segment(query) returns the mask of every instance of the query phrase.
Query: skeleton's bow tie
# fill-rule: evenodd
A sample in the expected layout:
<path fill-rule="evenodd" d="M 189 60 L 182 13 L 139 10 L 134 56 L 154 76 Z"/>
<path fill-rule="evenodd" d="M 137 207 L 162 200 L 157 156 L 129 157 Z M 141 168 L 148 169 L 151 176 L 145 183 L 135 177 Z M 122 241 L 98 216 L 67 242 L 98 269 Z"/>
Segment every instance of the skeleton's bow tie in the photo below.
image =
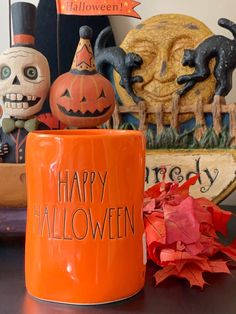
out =
<path fill-rule="evenodd" d="M 39 120 L 38 122 L 37 118 L 32 118 L 28 120 L 15 120 L 11 118 L 4 118 L 2 121 L 2 129 L 4 133 L 10 133 L 14 131 L 15 129 L 20 128 L 24 128 L 27 132 L 31 132 L 37 130 L 39 125 Z"/>

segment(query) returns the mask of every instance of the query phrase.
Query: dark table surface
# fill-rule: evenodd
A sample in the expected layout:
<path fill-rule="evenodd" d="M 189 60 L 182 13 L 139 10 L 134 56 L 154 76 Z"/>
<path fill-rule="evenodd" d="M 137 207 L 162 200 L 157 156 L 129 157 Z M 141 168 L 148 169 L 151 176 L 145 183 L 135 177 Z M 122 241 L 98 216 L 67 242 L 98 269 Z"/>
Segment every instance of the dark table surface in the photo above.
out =
<path fill-rule="evenodd" d="M 149 263 L 147 269 L 147 276 L 145 288 L 137 295 L 127 300 L 107 305 L 93 306 L 71 306 L 39 301 L 35 300 L 28 295 L 25 289 L 24 282 L 24 239 L 4 239 L 0 238 L 0 314 L 90 314 L 94 313 L 98 314 L 131 313 L 183 314 L 201 314 L 205 313 L 212 314 L 236 314 L 236 277 L 236 270 L 232 270 L 233 276 L 221 274 L 207 276 L 206 279 L 210 285 L 205 287 L 203 291 L 198 288 L 190 288 L 187 281 L 170 278 L 155 289 L 152 276 L 158 268 L 153 264 Z"/>

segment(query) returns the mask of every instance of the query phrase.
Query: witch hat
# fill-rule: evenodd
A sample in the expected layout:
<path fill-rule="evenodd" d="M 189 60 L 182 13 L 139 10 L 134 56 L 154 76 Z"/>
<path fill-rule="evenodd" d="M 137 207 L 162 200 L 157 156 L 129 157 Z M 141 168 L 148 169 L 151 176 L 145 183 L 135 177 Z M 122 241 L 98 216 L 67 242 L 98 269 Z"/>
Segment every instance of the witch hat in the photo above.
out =
<path fill-rule="evenodd" d="M 90 27 L 85 25 L 85 26 L 80 27 L 79 33 L 80 37 L 80 40 L 75 53 L 74 59 L 72 64 L 71 71 L 80 72 L 82 73 L 80 74 L 93 74 L 97 73 L 95 64 L 95 60 L 92 47 L 91 44 L 91 40 L 93 35 L 93 31 Z"/>
<path fill-rule="evenodd" d="M 17 2 L 12 4 L 11 8 L 12 12 L 13 28 L 13 46 L 24 46 L 33 47 L 35 42 L 35 33 L 36 11 L 36 6 L 30 3 L 22 2 Z"/>

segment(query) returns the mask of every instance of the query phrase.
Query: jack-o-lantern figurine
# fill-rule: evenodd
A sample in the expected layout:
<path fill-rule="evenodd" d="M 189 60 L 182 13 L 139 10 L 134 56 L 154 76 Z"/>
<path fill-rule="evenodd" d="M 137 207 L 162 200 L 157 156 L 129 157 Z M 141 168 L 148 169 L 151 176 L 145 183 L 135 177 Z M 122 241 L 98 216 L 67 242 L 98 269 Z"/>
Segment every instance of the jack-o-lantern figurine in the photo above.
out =
<path fill-rule="evenodd" d="M 36 11 L 36 7 L 29 3 L 20 2 L 12 4 L 12 10 L 14 41 L 14 45 L 0 55 L 0 96 L 2 96 L 4 114 L 10 117 L 2 119 L 2 127 L 0 130 L 0 156 L 2 156 L 3 162 L 12 163 L 24 163 L 25 159 L 25 143 L 28 132 L 38 129 L 47 129 L 47 126 L 39 122 L 35 115 L 41 110 L 48 93 L 50 86 L 50 72 L 47 60 L 43 55 L 34 48 L 34 34 Z"/>
<path fill-rule="evenodd" d="M 112 85 L 108 80 L 96 71 L 93 52 L 90 41 L 93 33 L 91 28 L 87 26 L 80 27 L 80 40 L 75 55 L 72 66 L 70 71 L 58 77 L 51 87 L 50 96 L 50 105 L 53 115 L 62 122 L 69 127 L 82 128 L 94 128 L 106 122 L 111 116 L 115 107 L 115 97 Z"/>

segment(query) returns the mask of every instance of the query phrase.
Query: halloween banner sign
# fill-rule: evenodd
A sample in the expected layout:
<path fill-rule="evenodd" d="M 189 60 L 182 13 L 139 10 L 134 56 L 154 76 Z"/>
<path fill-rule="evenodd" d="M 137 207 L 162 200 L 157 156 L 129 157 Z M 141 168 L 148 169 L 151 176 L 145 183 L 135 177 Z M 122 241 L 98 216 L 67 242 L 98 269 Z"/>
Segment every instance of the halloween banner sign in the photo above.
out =
<path fill-rule="evenodd" d="M 57 10 L 58 14 L 75 15 L 113 15 L 128 16 L 138 18 L 140 18 L 139 14 L 134 10 L 140 3 L 140 2 L 132 0 L 75 0 L 56 0 L 57 4 Z"/>

